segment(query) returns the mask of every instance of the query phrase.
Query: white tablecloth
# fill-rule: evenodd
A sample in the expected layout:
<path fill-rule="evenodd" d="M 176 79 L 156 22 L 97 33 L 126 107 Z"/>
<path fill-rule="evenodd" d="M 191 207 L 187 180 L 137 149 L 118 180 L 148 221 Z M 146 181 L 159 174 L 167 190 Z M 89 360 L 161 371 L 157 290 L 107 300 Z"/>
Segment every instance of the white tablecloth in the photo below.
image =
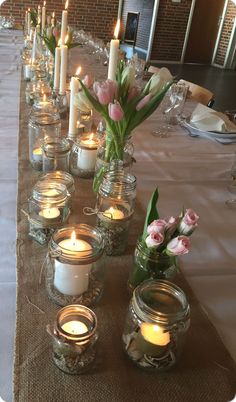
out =
<path fill-rule="evenodd" d="M 200 216 L 199 228 L 191 238 L 191 253 L 181 259 L 181 268 L 191 285 L 197 297 L 201 302 L 230 352 L 236 361 L 236 299 L 235 295 L 236 283 L 235 211 L 229 209 L 225 204 L 225 200 L 231 197 L 226 188 L 230 181 L 230 170 L 236 146 L 230 145 L 222 145 L 205 139 L 191 138 L 181 127 L 174 127 L 168 138 L 156 138 L 150 133 L 157 126 L 158 114 L 157 113 L 136 130 L 134 138 L 136 164 L 132 169 L 138 180 L 138 201 L 145 211 L 152 190 L 158 185 L 160 194 L 158 206 L 161 216 L 178 214 L 183 206 L 195 209 Z M 13 344 L 15 320 L 15 241 L 16 173 L 19 101 L 20 70 L 17 69 L 22 39 L 21 32 L 4 33 L 0 31 L 0 126 L 1 146 L 0 169 L 0 213 L 1 229 L 0 252 L 0 294 L 1 298 L 0 309 L 1 324 L 0 329 L 0 395 L 6 402 L 11 402 Z M 79 64 L 83 64 L 82 57 Z"/>

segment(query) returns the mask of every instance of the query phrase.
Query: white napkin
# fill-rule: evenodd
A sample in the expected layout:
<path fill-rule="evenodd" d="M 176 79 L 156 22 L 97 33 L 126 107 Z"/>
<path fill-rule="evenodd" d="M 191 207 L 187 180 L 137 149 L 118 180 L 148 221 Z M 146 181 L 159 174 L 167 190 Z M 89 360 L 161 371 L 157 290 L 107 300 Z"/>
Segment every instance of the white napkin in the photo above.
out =
<path fill-rule="evenodd" d="M 199 103 L 191 115 L 190 122 L 192 125 L 200 130 L 205 132 L 210 131 L 224 133 L 236 133 L 236 125 L 228 119 L 226 115 L 220 112 L 217 112 Z"/>

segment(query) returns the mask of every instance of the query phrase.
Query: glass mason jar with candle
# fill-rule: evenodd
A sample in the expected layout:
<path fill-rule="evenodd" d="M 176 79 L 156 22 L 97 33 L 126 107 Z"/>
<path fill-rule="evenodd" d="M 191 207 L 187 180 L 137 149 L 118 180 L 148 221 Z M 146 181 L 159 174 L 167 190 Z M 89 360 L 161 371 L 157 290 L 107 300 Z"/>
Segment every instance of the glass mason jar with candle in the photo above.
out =
<path fill-rule="evenodd" d="M 28 216 L 29 222 L 29 236 L 41 244 L 47 243 L 55 229 L 59 227 L 67 221 L 70 213 L 69 204 L 70 196 L 65 185 L 57 183 L 45 181 L 45 182 L 39 180 L 33 188 L 32 195 L 29 199 L 29 212 Z"/>
<path fill-rule="evenodd" d="M 69 171 L 69 162 L 71 147 L 69 140 L 64 138 L 56 138 L 46 137 L 42 143 L 43 172 L 48 172 L 52 171 L 59 170 L 67 172 Z"/>
<path fill-rule="evenodd" d="M 97 214 L 97 225 L 103 235 L 105 242 L 105 250 L 107 255 L 121 255 L 125 250 L 127 243 L 130 222 L 133 215 L 136 195 L 136 177 L 128 173 L 125 173 L 124 168 L 118 166 L 105 174 L 97 196 L 96 210 Z"/>
<path fill-rule="evenodd" d="M 98 337 L 97 330 L 97 319 L 95 313 L 87 307 L 80 305 L 70 305 L 63 308 L 58 312 L 55 323 L 47 326 L 47 332 L 52 336 L 53 342 L 53 361 L 59 369 L 68 374 L 79 374 L 89 370 L 93 364 L 96 356 L 96 345 Z"/>
<path fill-rule="evenodd" d="M 45 94 L 42 100 L 34 103 L 29 118 L 28 128 L 29 142 L 29 159 L 33 168 L 40 171 L 42 170 L 42 164 L 43 160 L 41 144 L 44 139 L 48 137 L 53 138 L 59 138 L 61 133 L 61 126 L 60 117 L 57 110 L 51 101 L 47 100 Z"/>
<path fill-rule="evenodd" d="M 97 140 L 96 134 L 92 133 L 88 133 L 80 136 L 80 138 L 75 141 L 72 148 L 70 162 L 70 170 L 73 175 L 84 178 L 91 178 L 94 176 L 97 153 L 97 149 L 99 144 L 98 138 Z"/>
<path fill-rule="evenodd" d="M 103 291 L 103 269 L 102 256 L 104 249 L 104 241 L 102 235 L 99 230 L 88 225 L 82 224 L 70 226 L 59 229 L 54 233 L 49 244 L 46 274 L 46 287 L 49 297 L 57 304 L 63 306 L 77 303 L 85 305 L 89 305 L 93 304 L 99 300 Z"/>
<path fill-rule="evenodd" d="M 179 287 L 165 280 L 149 280 L 144 282 L 135 289 L 129 307 L 122 339 L 124 348 L 129 358 L 138 366 L 144 369 L 156 371 L 162 371 L 171 368 L 179 358 L 190 323 L 190 308 L 184 293 Z"/>
<path fill-rule="evenodd" d="M 57 170 L 55 171 L 49 172 L 41 175 L 39 179 L 39 181 L 46 182 L 50 183 L 53 182 L 65 185 L 70 195 L 72 196 L 75 191 L 75 185 L 73 176 L 70 173 L 62 171 Z"/>

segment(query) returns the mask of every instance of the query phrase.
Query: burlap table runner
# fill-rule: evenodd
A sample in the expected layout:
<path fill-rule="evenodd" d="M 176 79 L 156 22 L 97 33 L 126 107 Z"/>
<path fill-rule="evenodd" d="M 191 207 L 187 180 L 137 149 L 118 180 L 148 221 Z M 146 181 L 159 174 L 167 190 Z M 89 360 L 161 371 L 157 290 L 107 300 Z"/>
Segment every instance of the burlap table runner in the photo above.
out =
<path fill-rule="evenodd" d="M 187 294 L 191 305 L 191 326 L 181 361 L 173 370 L 162 374 L 151 374 L 136 368 L 128 359 L 122 349 L 121 337 L 127 308 L 130 296 L 127 291 L 126 285 L 136 239 L 142 228 L 145 212 L 141 210 L 138 200 L 134 219 L 132 223 L 128 250 L 123 257 L 106 257 L 105 261 L 106 279 L 104 296 L 99 304 L 94 309 L 98 317 L 100 338 L 98 347 L 99 351 L 96 365 L 92 372 L 79 376 L 66 375 L 53 364 L 51 340 L 45 329 L 47 324 L 53 321 L 59 308 L 48 299 L 43 280 L 40 284 L 40 271 L 48 249 L 39 245 L 28 237 L 28 223 L 21 211 L 24 206 L 39 175 L 29 166 L 28 155 L 28 139 L 27 126 L 29 110 L 24 101 L 25 83 L 21 84 L 19 156 L 17 222 L 17 311 L 14 370 L 14 402 L 90 402 L 99 401 L 108 402 L 153 401 L 168 402 L 183 401 L 190 402 L 205 401 L 224 402 L 232 400 L 236 392 L 236 376 L 235 366 L 214 328 L 202 310 L 183 278 L 179 278 L 180 284 Z M 76 180 L 76 190 L 70 222 L 94 224 L 94 217 L 84 217 L 81 211 L 84 206 L 94 206 L 95 200 L 91 191 L 91 180 Z"/>

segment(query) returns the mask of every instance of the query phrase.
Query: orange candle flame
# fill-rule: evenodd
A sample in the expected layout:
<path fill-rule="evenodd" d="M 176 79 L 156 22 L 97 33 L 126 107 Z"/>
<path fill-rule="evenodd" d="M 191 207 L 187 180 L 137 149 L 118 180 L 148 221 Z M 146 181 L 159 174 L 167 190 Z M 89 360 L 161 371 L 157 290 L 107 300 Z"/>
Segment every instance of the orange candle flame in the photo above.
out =
<path fill-rule="evenodd" d="M 69 0 L 67 0 L 65 4 L 65 10 L 69 9 L 68 8 L 68 6 Z"/>
<path fill-rule="evenodd" d="M 74 230 L 71 235 L 71 239 L 74 244 L 76 240 L 76 234 Z"/>
<path fill-rule="evenodd" d="M 44 1 L 44 8 L 46 4 L 46 1 Z"/>
<path fill-rule="evenodd" d="M 80 75 L 82 69 L 81 66 L 79 66 L 76 71 L 75 75 L 78 76 Z"/>
<path fill-rule="evenodd" d="M 117 22 L 114 32 L 114 36 L 116 40 L 117 39 L 119 34 L 120 28 L 120 19 L 118 19 Z"/>

